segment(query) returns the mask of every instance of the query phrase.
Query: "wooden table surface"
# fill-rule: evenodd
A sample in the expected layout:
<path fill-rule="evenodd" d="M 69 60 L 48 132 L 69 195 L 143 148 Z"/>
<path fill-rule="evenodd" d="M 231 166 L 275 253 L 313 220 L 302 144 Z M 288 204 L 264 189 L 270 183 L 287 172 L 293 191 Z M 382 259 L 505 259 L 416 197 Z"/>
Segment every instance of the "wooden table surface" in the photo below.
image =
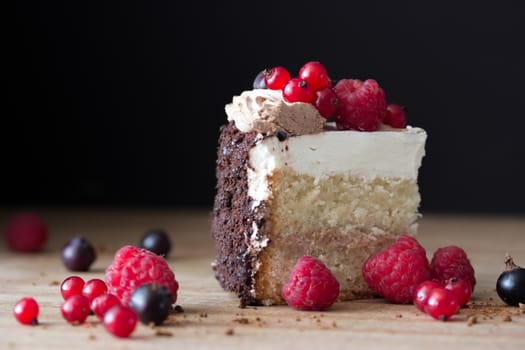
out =
<path fill-rule="evenodd" d="M 495 282 L 503 266 L 503 257 L 507 251 L 514 256 L 517 263 L 525 265 L 525 217 L 425 215 L 421 222 L 419 239 L 429 255 L 439 247 L 453 244 L 461 246 L 466 250 L 476 271 L 478 282 L 472 300 L 475 304 L 461 311 L 449 322 L 437 321 L 421 313 L 412 305 L 392 305 L 380 299 L 338 303 L 326 312 L 300 312 L 285 306 L 262 307 L 239 309 L 237 297 L 219 288 L 210 266 L 214 252 L 209 232 L 208 213 L 204 211 L 164 210 L 39 210 L 50 227 L 50 238 L 44 250 L 37 254 L 18 254 L 8 250 L 3 239 L 0 245 L 0 349 L 88 349 L 92 348 L 125 349 L 288 349 L 292 348 L 419 349 L 525 349 L 525 315 L 517 308 L 505 307 L 495 293 Z M 161 226 L 170 232 L 174 245 L 169 261 L 180 284 L 178 302 L 185 312 L 171 316 L 164 326 L 154 329 L 140 325 L 129 340 L 112 337 L 92 315 L 84 325 L 71 326 L 62 319 L 60 312 L 61 298 L 57 284 L 72 273 L 67 271 L 60 261 L 59 250 L 69 237 L 80 234 L 92 241 L 100 253 L 90 272 L 77 273 L 85 279 L 104 277 L 104 270 L 111 262 L 113 253 L 124 244 L 137 244 L 144 231 Z M 12 317 L 12 309 L 16 301 L 25 296 L 33 296 L 40 304 L 40 326 L 22 326 Z M 12 211 L 5 209 L 0 211 L 0 223 L 3 227 Z M 476 315 L 478 322 L 469 326 L 467 318 Z"/>

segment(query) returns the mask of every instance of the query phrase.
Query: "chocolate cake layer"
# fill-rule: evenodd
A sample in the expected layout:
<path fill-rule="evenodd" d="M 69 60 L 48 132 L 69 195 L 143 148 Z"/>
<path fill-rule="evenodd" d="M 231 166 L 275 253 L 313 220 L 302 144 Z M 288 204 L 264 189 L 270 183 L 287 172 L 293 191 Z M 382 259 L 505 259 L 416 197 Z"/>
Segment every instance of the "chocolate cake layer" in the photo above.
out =
<path fill-rule="evenodd" d="M 259 226 L 264 225 L 262 213 L 254 213 L 251 209 L 251 199 L 247 194 L 248 190 L 247 167 L 249 150 L 255 143 L 257 133 L 241 133 L 232 122 L 221 128 L 217 157 L 216 172 L 217 181 L 216 192 L 211 221 L 211 229 L 216 249 L 216 261 L 213 265 L 216 277 L 223 288 L 237 293 L 243 305 L 254 304 L 255 302 L 250 292 L 252 285 L 253 254 L 249 250 L 249 238 L 252 232 L 253 221 Z"/>

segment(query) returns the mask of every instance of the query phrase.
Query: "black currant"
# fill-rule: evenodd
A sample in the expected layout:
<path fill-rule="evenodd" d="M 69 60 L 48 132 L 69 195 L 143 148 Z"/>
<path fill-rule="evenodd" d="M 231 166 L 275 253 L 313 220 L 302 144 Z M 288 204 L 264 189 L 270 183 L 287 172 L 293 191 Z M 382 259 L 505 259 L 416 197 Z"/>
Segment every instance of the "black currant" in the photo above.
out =
<path fill-rule="evenodd" d="M 61 257 L 62 261 L 66 268 L 72 271 L 88 271 L 90 267 L 96 258 L 96 254 L 95 250 L 93 246 L 88 240 L 83 237 L 78 236 L 71 239 L 62 247 L 61 252 Z"/>
<path fill-rule="evenodd" d="M 506 255 L 505 259 L 506 269 L 498 278 L 496 288 L 499 297 L 507 304 L 513 306 L 518 306 L 520 303 L 525 304 L 525 269 L 518 266 L 514 263 L 512 258 L 510 255 Z"/>
<path fill-rule="evenodd" d="M 263 71 L 259 72 L 253 82 L 253 89 L 266 89 L 267 87 L 265 81 L 265 71 L 267 70 L 261 70 Z"/>
<path fill-rule="evenodd" d="M 149 231 L 145 233 L 140 243 L 140 247 L 148 250 L 158 255 L 166 257 L 171 249 L 171 242 L 169 237 L 166 231 L 159 229 L 155 229 Z"/>
<path fill-rule="evenodd" d="M 148 325 L 152 323 L 156 325 L 161 325 L 168 316 L 171 309 L 172 300 L 172 296 L 168 288 L 154 283 L 149 283 L 139 286 L 132 294 L 130 300 L 129 305 L 136 313 L 140 321 L 144 324 Z"/>

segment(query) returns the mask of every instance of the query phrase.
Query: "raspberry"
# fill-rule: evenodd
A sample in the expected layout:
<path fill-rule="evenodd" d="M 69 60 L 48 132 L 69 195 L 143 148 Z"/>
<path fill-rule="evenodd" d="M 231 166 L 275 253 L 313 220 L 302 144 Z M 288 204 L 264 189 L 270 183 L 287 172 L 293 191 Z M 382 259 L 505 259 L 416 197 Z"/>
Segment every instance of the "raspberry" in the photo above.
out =
<path fill-rule="evenodd" d="M 383 123 L 391 126 L 395 128 L 405 128 L 407 123 L 407 119 L 405 111 L 405 108 L 396 104 L 389 104 L 386 109 L 384 116 Z"/>
<path fill-rule="evenodd" d="M 13 216 L 9 221 L 6 228 L 5 237 L 10 248 L 15 251 L 22 252 L 38 252 L 46 242 L 48 237 L 48 229 L 46 224 L 38 214 L 29 212 L 22 212 Z"/>
<path fill-rule="evenodd" d="M 476 281 L 473 268 L 464 250 L 458 246 L 450 245 L 452 246 L 442 247 L 435 251 L 430 264 L 433 279 L 444 281 L 453 278 L 462 279 L 468 281 L 471 285 L 473 291 Z"/>
<path fill-rule="evenodd" d="M 364 81 L 349 79 L 342 79 L 336 85 L 334 89 L 339 101 L 339 114 L 336 118 L 336 123 L 339 129 L 353 129 L 363 131 L 374 131 L 378 129 L 379 123 L 385 112 L 387 104 L 385 98 L 384 91 L 381 89 L 376 81 L 371 79 Z"/>
<path fill-rule="evenodd" d="M 125 246 L 116 252 L 113 263 L 106 269 L 105 279 L 108 286 L 108 292 L 119 297 L 123 305 L 128 305 L 129 300 L 134 290 L 140 286 L 147 283 L 154 283 L 167 287 L 172 295 L 172 303 L 175 303 L 177 298 L 178 283 L 173 272 L 164 258 L 155 254 L 150 251 L 145 249 L 141 249 L 131 246 Z"/>
<path fill-rule="evenodd" d="M 430 279 L 431 275 L 429 264 L 425 249 L 418 243 L 416 239 L 407 235 L 401 235 L 395 242 L 385 249 L 368 258 L 363 265 L 362 272 L 364 278 L 372 290 L 387 299 L 395 303 L 412 303 L 415 288 L 421 283 Z"/>
<path fill-rule="evenodd" d="M 282 287 L 281 294 L 282 296 L 290 306 L 299 310 L 324 310 L 328 308 L 335 302 L 339 295 L 339 283 L 328 268 L 320 261 L 310 256 L 302 256 L 297 262 L 291 272 L 288 282 Z"/>

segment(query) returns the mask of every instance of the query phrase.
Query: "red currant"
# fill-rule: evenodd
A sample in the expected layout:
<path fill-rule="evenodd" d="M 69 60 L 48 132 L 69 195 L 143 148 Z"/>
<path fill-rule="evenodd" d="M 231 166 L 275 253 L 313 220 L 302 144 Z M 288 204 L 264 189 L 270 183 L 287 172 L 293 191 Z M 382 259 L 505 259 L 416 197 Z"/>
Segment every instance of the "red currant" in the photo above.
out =
<path fill-rule="evenodd" d="M 30 325 L 37 325 L 38 323 L 39 306 L 35 299 L 29 297 L 25 297 L 17 302 L 14 307 L 13 312 L 14 316 L 21 324 Z"/>
<path fill-rule="evenodd" d="M 460 307 L 466 305 L 470 299 L 472 292 L 472 285 L 467 281 L 463 279 L 459 279 L 454 277 L 446 281 L 445 282 L 444 288 L 453 292 L 457 296 Z"/>
<path fill-rule="evenodd" d="M 106 284 L 103 280 L 99 279 L 92 279 L 88 281 L 87 281 L 84 286 L 82 290 L 82 294 L 87 297 L 90 303 L 93 299 L 102 294 L 106 293 L 108 289 Z"/>
<path fill-rule="evenodd" d="M 282 91 L 284 100 L 290 103 L 299 102 L 310 103 L 314 102 L 316 95 L 313 89 L 309 85 L 306 81 L 299 78 L 293 78 L 288 81 L 284 86 Z"/>
<path fill-rule="evenodd" d="M 74 324 L 80 324 L 84 322 L 88 316 L 90 312 L 90 303 L 87 297 L 83 295 L 73 295 L 64 302 L 61 307 L 62 317 L 68 322 Z"/>
<path fill-rule="evenodd" d="M 130 308 L 122 305 L 118 305 L 113 307 L 107 311 L 104 317 L 104 326 L 109 332 L 115 336 L 123 338 L 128 337 L 132 333 L 135 328 L 137 324 L 138 318 L 137 314 Z"/>
<path fill-rule="evenodd" d="M 315 105 L 321 115 L 322 116 L 327 119 L 336 115 L 339 103 L 339 101 L 334 91 L 330 88 L 324 88 L 317 91 L 316 96 Z"/>
<path fill-rule="evenodd" d="M 102 321 L 106 312 L 114 306 L 122 304 L 121 303 L 118 297 L 109 293 L 105 293 L 100 295 L 93 299 L 90 305 L 91 309 L 97 317 Z"/>
<path fill-rule="evenodd" d="M 407 123 L 406 114 L 404 108 L 396 104 L 387 105 L 383 120 L 383 123 L 391 126 L 395 128 L 405 128 Z"/>
<path fill-rule="evenodd" d="M 77 276 L 70 276 L 63 280 L 63 281 L 60 286 L 60 291 L 63 298 L 65 300 L 74 295 L 77 295 L 82 294 L 82 290 L 85 284 L 84 280 L 81 277 Z"/>
<path fill-rule="evenodd" d="M 429 280 L 421 283 L 415 288 L 413 298 L 413 302 L 416 307 L 421 311 L 425 312 L 425 310 L 428 300 L 431 291 L 436 288 L 441 288 L 443 285 L 436 281 Z"/>
<path fill-rule="evenodd" d="M 48 229 L 41 217 L 33 213 L 19 213 L 11 218 L 6 228 L 6 236 L 7 242 L 10 248 L 16 251 L 23 252 L 35 252 L 40 250 L 47 240 L 48 234 Z"/>
<path fill-rule="evenodd" d="M 425 309 L 426 313 L 439 320 L 445 321 L 449 319 L 456 314 L 460 306 L 457 298 L 455 294 L 451 291 L 441 287 L 439 288 L 435 288 L 431 290 L 429 295 Z"/>
<path fill-rule="evenodd" d="M 325 67 L 319 62 L 315 61 L 312 61 L 307 63 L 300 69 L 299 74 L 299 78 L 307 81 L 314 91 L 320 90 L 324 88 L 331 87 L 331 82 L 329 78 Z"/>
<path fill-rule="evenodd" d="M 270 69 L 265 70 L 265 82 L 267 89 L 278 90 L 282 89 L 285 84 L 290 80 L 291 76 L 287 69 L 281 66 L 277 66 Z"/>

